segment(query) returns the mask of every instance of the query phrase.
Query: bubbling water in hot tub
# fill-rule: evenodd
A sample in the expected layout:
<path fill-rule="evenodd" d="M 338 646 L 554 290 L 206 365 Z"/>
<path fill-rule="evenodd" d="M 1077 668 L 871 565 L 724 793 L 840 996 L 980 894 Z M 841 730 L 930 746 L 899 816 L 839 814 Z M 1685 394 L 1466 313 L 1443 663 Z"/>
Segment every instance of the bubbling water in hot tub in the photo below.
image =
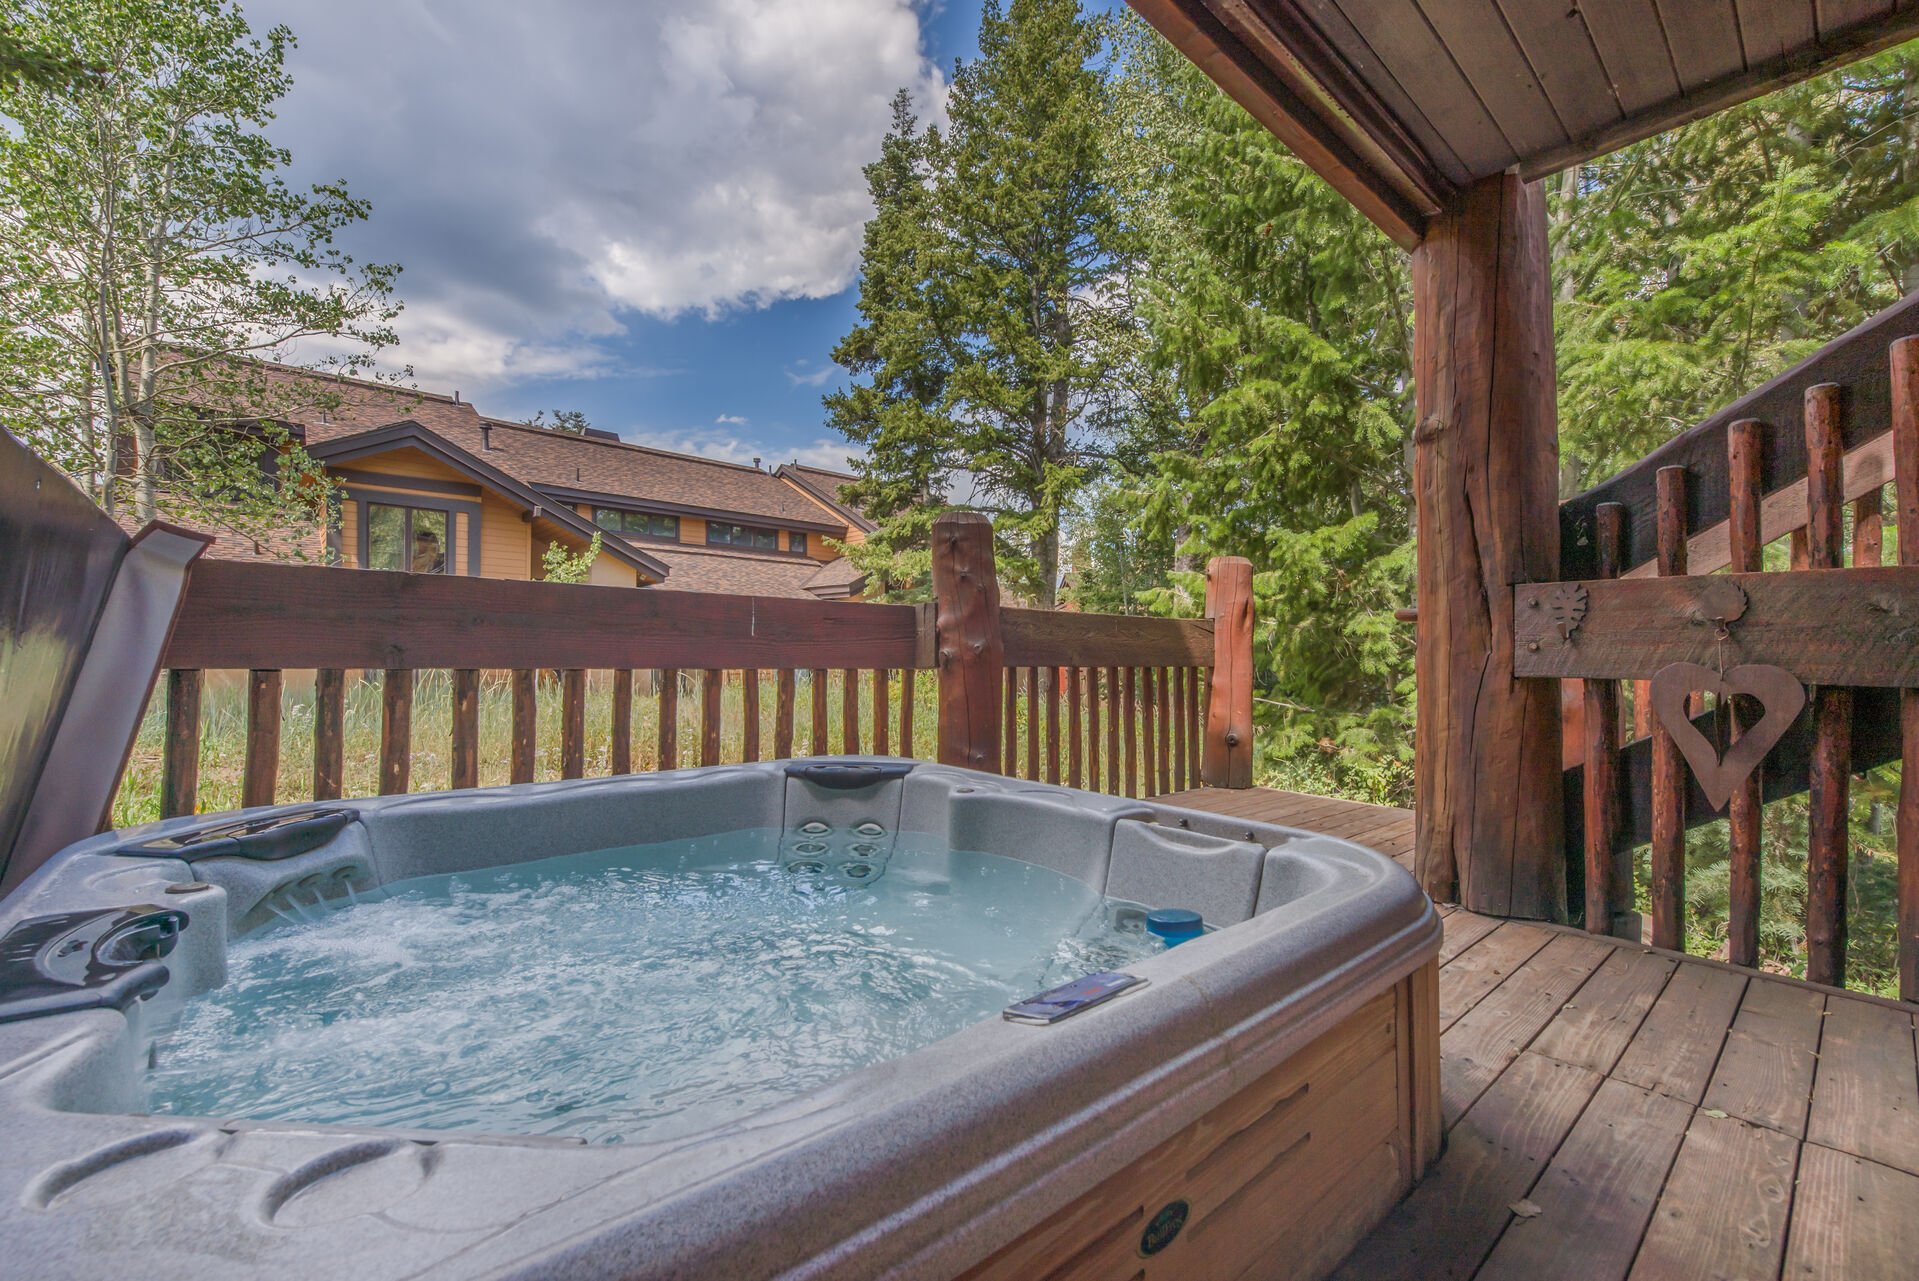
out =
<path fill-rule="evenodd" d="M 761 829 L 404 881 L 303 919 L 278 919 L 230 944 L 226 985 L 192 1002 L 156 1042 L 147 1087 L 153 1112 L 332 1124 L 576 1136 L 598 1143 L 666 1139 L 723 1125 L 868 1065 L 918 1050 L 1036 991 L 1092 971 L 1122 967 L 1162 948 L 1142 927 L 1143 912 L 1033 863 L 941 846 L 855 822 L 847 830 Z"/>

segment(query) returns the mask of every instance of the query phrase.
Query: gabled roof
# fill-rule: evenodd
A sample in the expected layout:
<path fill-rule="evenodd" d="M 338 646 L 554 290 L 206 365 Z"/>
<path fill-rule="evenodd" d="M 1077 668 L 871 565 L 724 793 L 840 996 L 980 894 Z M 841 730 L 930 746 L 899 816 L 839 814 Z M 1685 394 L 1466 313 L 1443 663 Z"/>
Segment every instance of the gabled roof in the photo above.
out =
<path fill-rule="evenodd" d="M 613 533 L 600 529 L 564 503 L 552 503 L 536 490 L 418 422 L 407 420 L 371 430 L 361 431 L 315 443 L 310 436 L 305 450 L 318 461 L 336 464 L 405 447 L 413 448 L 468 476 L 589 542 L 599 534 L 605 552 L 658 580 L 668 576 L 668 566 L 659 559 L 638 550 Z"/>
<path fill-rule="evenodd" d="M 1361 211 L 1406 248 L 1418 242 L 1429 215 L 1450 204 L 1457 188 L 1516 166 L 1524 178 L 1537 178 L 1919 35 L 1919 7 L 1906 0 L 1414 0 L 1130 0 L 1134 8 Z"/>
<path fill-rule="evenodd" d="M 854 527 L 869 533 L 877 529 L 877 525 L 859 508 L 843 499 L 840 494 L 844 486 L 858 479 L 852 474 L 792 462 L 776 468 L 775 475 L 791 482 L 843 517 Z"/>
<path fill-rule="evenodd" d="M 858 586 L 844 587 L 840 581 L 850 563 L 843 558 L 824 565 L 799 555 L 685 545 L 662 545 L 655 552 L 671 569 L 663 589 L 806 599 L 843 599 L 857 593 Z"/>
<path fill-rule="evenodd" d="M 290 408 L 284 411 L 309 447 L 409 419 L 527 486 L 579 495 L 581 502 L 598 498 L 642 510 L 718 515 L 748 523 L 832 532 L 843 529 L 818 503 L 771 473 L 755 467 L 626 443 L 603 433 L 581 435 L 484 416 L 470 403 L 458 398 L 349 377 L 338 377 L 262 362 L 267 384 L 322 386 L 330 404 L 326 412 Z M 311 401 L 311 395 L 288 396 L 294 402 Z"/>

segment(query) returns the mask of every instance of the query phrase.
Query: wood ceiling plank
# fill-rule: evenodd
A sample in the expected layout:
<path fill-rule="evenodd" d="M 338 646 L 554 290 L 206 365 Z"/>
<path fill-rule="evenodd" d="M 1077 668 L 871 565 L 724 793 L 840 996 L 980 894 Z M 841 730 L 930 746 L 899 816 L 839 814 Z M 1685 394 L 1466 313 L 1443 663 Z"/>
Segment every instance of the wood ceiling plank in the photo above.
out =
<path fill-rule="evenodd" d="M 1624 117 L 1606 67 L 1601 61 L 1579 6 L 1566 4 L 1540 4 L 1533 0 L 1499 0 L 1500 8 L 1542 89 L 1546 93 L 1567 133 L 1574 138 L 1615 122 Z"/>
<path fill-rule="evenodd" d="M 1814 0 L 1736 0 L 1736 10 L 1745 63 L 1749 68 L 1773 60 L 1815 39 L 1815 19 Z"/>
<path fill-rule="evenodd" d="M 1435 32 L 1412 0 L 1360 4 L 1342 0 L 1341 9 L 1384 67 L 1422 109 L 1434 127 L 1447 139 L 1463 164 L 1474 175 L 1501 172 L 1519 157 Z"/>
<path fill-rule="evenodd" d="M 1569 139 L 1551 102 L 1493 0 L 1419 0 L 1427 20 L 1498 125 L 1503 136 L 1522 155 L 1548 149 Z"/>
<path fill-rule="evenodd" d="M 1818 36 L 1821 40 L 1855 25 L 1881 17 L 1902 7 L 1887 0 L 1816 0 L 1816 17 Z"/>
<path fill-rule="evenodd" d="M 1622 109 L 1629 114 L 1680 96 L 1680 87 L 1662 29 L 1655 0 L 1614 0 L 1582 6 L 1582 13 Z"/>
<path fill-rule="evenodd" d="M 1420 146 L 1433 166 L 1454 183 L 1463 183 L 1471 177 L 1470 171 L 1443 133 L 1431 121 L 1349 19 L 1338 0 L 1258 0 L 1255 6 L 1312 26 L 1329 47 L 1377 98 L 1379 103 Z"/>
<path fill-rule="evenodd" d="M 1659 0 L 1658 8 L 1680 84 L 1686 92 L 1745 70 L 1739 36 L 1738 23 L 1732 0 Z"/>

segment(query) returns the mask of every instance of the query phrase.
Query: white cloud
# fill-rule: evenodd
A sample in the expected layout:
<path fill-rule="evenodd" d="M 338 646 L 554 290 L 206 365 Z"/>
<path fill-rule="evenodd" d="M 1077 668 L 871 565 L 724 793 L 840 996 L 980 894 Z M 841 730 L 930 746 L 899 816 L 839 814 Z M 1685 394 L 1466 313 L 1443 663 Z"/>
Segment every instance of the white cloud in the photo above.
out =
<path fill-rule="evenodd" d="M 301 38 L 290 64 L 298 87 L 282 105 L 272 135 L 294 151 L 298 181 L 344 177 L 376 206 L 371 224 L 352 230 L 351 247 L 359 257 L 403 262 L 400 361 L 412 363 L 424 382 L 481 384 L 595 372 L 597 345 L 619 335 L 623 312 L 666 317 L 834 294 L 851 282 L 868 203 L 860 168 L 876 153 L 894 90 L 905 85 L 937 116 L 945 86 L 925 54 L 915 0 L 648 0 L 577 2 L 555 8 L 502 0 L 336 0 L 322 9 L 302 0 L 249 0 L 247 14 L 257 30 L 285 19 Z"/>
<path fill-rule="evenodd" d="M 852 459 L 864 456 L 862 451 L 842 440 L 820 438 L 796 448 L 791 444 L 775 446 L 718 429 L 696 427 L 677 430 L 632 429 L 621 433 L 625 440 L 654 447 L 747 465 L 758 459 L 763 467 L 770 470 L 780 464 L 795 461 L 809 465 L 843 471 L 852 467 Z"/>
<path fill-rule="evenodd" d="M 728 414 L 721 414 L 715 418 L 715 425 L 744 426 L 748 424 L 749 420 L 746 416 Z"/>
<path fill-rule="evenodd" d="M 813 362 L 801 360 L 783 370 L 785 375 L 794 386 L 822 386 L 838 372 L 837 366 L 829 363 L 815 368 L 809 368 Z"/>

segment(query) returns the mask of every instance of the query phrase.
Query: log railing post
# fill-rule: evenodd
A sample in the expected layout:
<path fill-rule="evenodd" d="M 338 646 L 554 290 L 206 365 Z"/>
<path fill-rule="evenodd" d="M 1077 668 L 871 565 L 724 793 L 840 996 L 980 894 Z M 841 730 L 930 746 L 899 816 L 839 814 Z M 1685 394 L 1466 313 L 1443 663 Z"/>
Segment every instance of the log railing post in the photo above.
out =
<path fill-rule="evenodd" d="M 1558 920 L 1565 916 L 1560 706 L 1556 681 L 1514 678 L 1512 586 L 1559 577 L 1558 458 L 1551 286 L 1544 191 L 1506 173 L 1473 183 L 1433 218 L 1412 259 L 1417 410 L 1413 443 L 1417 538 L 1416 874 L 1427 892 L 1488 914 Z"/>
<path fill-rule="evenodd" d="M 1919 1001 L 1919 688 L 1901 690 L 1900 720 L 1902 757 L 1901 786 L 1896 819 L 1899 996 L 1902 1000 Z M 1919 567 L 1919 336 L 1900 339 L 1891 346 L 1892 426 L 1895 465 L 1895 499 L 1898 564 Z"/>
<path fill-rule="evenodd" d="M 1205 614 L 1215 623 L 1211 688 L 1206 710 L 1201 767 L 1203 785 L 1220 788 L 1251 788 L 1253 767 L 1253 616 L 1252 565 L 1240 557 L 1215 557 L 1207 566 Z"/>
<path fill-rule="evenodd" d="M 982 514 L 958 512 L 937 517 L 932 532 L 932 582 L 935 600 L 936 653 L 939 680 L 938 762 L 1000 773 L 1001 769 L 1001 690 L 1004 656 L 991 522 Z"/>

